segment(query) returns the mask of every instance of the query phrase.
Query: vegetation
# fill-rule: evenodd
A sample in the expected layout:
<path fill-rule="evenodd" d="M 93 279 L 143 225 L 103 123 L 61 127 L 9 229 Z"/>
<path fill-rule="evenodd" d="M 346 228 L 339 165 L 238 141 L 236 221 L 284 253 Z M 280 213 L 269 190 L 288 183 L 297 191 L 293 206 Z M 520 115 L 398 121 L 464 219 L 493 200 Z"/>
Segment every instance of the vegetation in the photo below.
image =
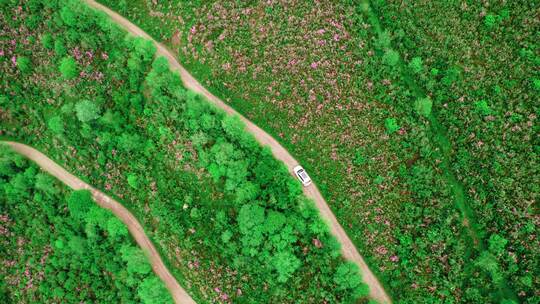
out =
<path fill-rule="evenodd" d="M 0 277 L 0 302 L 5 303 L 60 303 L 96 302 L 121 303 L 136 302 L 153 304 L 162 303 L 172 303 L 172 299 L 164 285 L 152 272 L 146 257 L 130 238 L 126 226 L 109 212 L 94 203 L 88 191 L 69 191 L 50 176 L 39 171 L 38 167 L 10 150 L 6 146 L 0 145 L 0 266 Z"/>
<path fill-rule="evenodd" d="M 362 282 L 356 266 L 343 262 L 338 245 L 310 201 L 303 196 L 300 184 L 291 177 L 284 165 L 273 158 L 269 150 L 260 146 L 244 129 L 238 118 L 227 116 L 197 95 L 184 89 L 178 75 L 171 73 L 164 58 L 154 59 L 155 48 L 149 41 L 129 37 L 103 15 L 94 12 L 77 0 L 32 0 L 19 7 L 15 0 L 2 7 L 0 22 L 10 40 L 2 40 L 0 106 L 0 136 L 29 144 L 39 149 L 76 175 L 119 199 L 137 216 L 182 284 L 198 302 L 281 303 L 352 303 L 367 294 L 367 286 Z M 127 263 L 128 275 L 138 276 L 149 272 L 141 254 L 132 248 L 120 246 L 120 258 Z M 93 210 L 70 200 L 67 204 L 77 220 L 87 217 Z M 138 296 L 149 301 L 156 298 L 156 292 L 148 289 L 156 279 L 142 281 Z M 33 68 L 24 74 L 11 60 L 23 56 L 29 58 Z M 106 228 L 116 232 L 117 224 L 99 221 Z M 79 201 L 84 193 L 74 196 Z"/>
<path fill-rule="evenodd" d="M 538 71 L 538 4 L 530 1 L 499 2 L 411 1 L 322 1 L 255 2 L 245 1 L 185 1 L 171 0 L 158 2 L 101 0 L 106 4 L 129 18 L 177 52 L 183 64 L 213 92 L 282 142 L 312 174 L 341 222 L 371 266 L 385 282 L 394 299 L 401 303 L 461 302 L 466 303 L 518 302 L 533 303 L 539 302 L 538 227 L 539 172 L 538 101 L 540 83 Z"/>

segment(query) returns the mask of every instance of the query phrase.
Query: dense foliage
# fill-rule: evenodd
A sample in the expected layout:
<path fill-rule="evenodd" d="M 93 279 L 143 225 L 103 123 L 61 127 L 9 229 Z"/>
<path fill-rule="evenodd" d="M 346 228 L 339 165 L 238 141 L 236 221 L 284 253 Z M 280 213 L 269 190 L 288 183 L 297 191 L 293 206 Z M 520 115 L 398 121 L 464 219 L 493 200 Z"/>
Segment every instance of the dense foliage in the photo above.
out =
<path fill-rule="evenodd" d="M 368 1 L 186 1 L 170 0 L 157 2 L 101 0 L 177 51 L 184 65 L 212 91 L 282 142 L 311 173 L 359 249 L 386 284 L 394 299 L 402 303 L 463 302 L 487 303 L 508 300 L 534 303 L 539 301 L 539 245 L 538 204 L 540 174 L 538 125 L 540 81 L 538 71 L 538 4 L 533 1 L 494 2 L 447 1 L 373 1 L 371 9 Z"/>
<path fill-rule="evenodd" d="M 164 285 L 153 273 L 146 257 L 129 237 L 127 227 L 107 210 L 101 208 L 94 203 L 88 191 L 69 192 L 52 177 L 40 171 L 37 167 L 10 150 L 5 145 L 0 145 L 0 266 L 0 303 L 79 303 L 84 302 L 107 303 L 147 303 L 151 304 L 172 303 L 172 299 Z"/>
<path fill-rule="evenodd" d="M 343 262 L 338 245 L 310 201 L 303 196 L 300 184 L 291 177 L 284 165 L 273 158 L 269 150 L 260 146 L 235 117 L 228 117 L 200 97 L 183 89 L 178 75 L 171 73 L 164 58 L 154 59 L 155 48 L 149 41 L 129 37 L 102 15 L 97 14 L 78 1 L 33 0 L 18 6 L 11 0 L 2 10 L 1 27 L 10 40 L 0 42 L 3 51 L 0 62 L 2 84 L 0 94 L 1 118 L 0 135 L 27 143 L 41 150 L 77 176 L 119 198 L 139 219 L 162 253 L 176 277 L 198 302 L 283 303 L 348 303 L 367 295 L 367 286 L 361 282 L 356 266 Z M 21 57 L 28 58 L 25 70 L 15 63 Z"/>
<path fill-rule="evenodd" d="M 538 68 L 540 64 L 538 37 L 540 21 L 534 13 L 538 11 L 538 3 L 527 1 L 500 2 L 489 5 L 417 1 L 405 8 L 400 1 L 374 1 L 374 13 L 380 17 L 382 27 L 392 39 L 392 47 L 400 52 L 404 62 L 408 62 L 408 69 L 401 69 L 401 76 L 418 97 L 433 99 L 434 112 L 429 121 L 437 135 L 444 134 L 445 142 L 438 144 L 442 150 L 447 149 L 445 157 L 449 170 L 463 189 L 462 209 L 477 240 L 474 264 L 480 269 L 469 268 L 471 277 L 476 277 L 481 272 L 489 274 L 494 285 L 492 299 L 513 298 L 532 304 L 540 300 L 539 287 L 538 216 L 537 202 L 540 196 L 540 185 L 534 182 L 540 177 L 538 123 L 540 91 L 533 85 L 540 75 Z M 488 301 L 469 291 L 469 301 Z M 482 294 L 487 293 L 485 289 L 476 289 Z"/>

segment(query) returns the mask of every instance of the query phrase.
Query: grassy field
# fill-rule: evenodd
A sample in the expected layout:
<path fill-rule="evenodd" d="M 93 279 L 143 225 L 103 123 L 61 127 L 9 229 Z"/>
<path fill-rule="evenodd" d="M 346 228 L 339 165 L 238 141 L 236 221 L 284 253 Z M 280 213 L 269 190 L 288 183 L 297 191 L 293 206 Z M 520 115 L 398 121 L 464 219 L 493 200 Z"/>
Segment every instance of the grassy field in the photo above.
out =
<path fill-rule="evenodd" d="M 302 194 L 301 186 L 269 152 L 257 144 L 236 118 L 228 117 L 200 97 L 183 89 L 178 75 L 170 73 L 165 58 L 154 58 L 155 48 L 150 42 L 129 37 L 102 15 L 97 15 L 79 1 L 46 1 L 36 0 L 19 7 L 14 1 L 2 6 L 0 23 L 8 40 L 0 40 L 0 137 L 20 141 L 37 148 L 75 175 L 118 199 L 137 217 L 179 281 L 198 303 L 353 303 L 366 300 L 367 289 L 354 265 L 344 262 L 336 242 L 312 205 Z"/>
<path fill-rule="evenodd" d="M 394 46 L 408 63 L 410 72 L 414 60 L 423 62 L 423 69 L 408 74 L 426 96 L 433 100 L 433 116 L 445 130 L 448 151 L 447 156 L 448 168 L 464 190 L 463 205 L 469 214 L 469 224 L 474 225 L 478 239 L 477 250 L 481 252 L 475 263 L 485 264 L 484 270 L 490 274 L 497 287 L 499 297 L 517 297 L 520 301 L 533 303 L 539 300 L 538 287 L 538 203 L 540 188 L 536 182 L 540 175 L 538 154 L 539 150 L 538 123 L 540 89 L 538 68 L 540 64 L 538 37 L 540 22 L 537 17 L 539 6 L 527 1 L 507 3 L 496 2 L 489 6 L 478 5 L 433 3 L 428 1 L 417 1 L 408 5 L 392 1 L 378 1 L 374 6 L 383 26 L 392 37 Z"/>
<path fill-rule="evenodd" d="M 10 150 L 7 146 L 0 145 L 0 266 L 0 277 L 0 302 L 5 303 L 42 303 L 111 302 L 172 303 L 172 299 L 162 282 L 152 273 L 151 266 L 144 254 L 130 237 L 126 226 L 109 212 L 93 202 L 89 192 L 82 191 L 72 192 L 50 176 L 40 171 L 38 167 Z"/>
<path fill-rule="evenodd" d="M 131 1 L 102 0 L 106 4 L 132 20 L 176 52 L 184 65 L 213 92 L 271 134 L 289 149 L 311 173 L 341 222 L 395 299 L 401 303 L 462 302 L 498 302 L 504 299 L 532 303 L 538 300 L 538 214 L 538 126 L 537 122 L 539 85 L 538 66 L 538 5 L 525 1 L 485 4 L 421 1 L 406 3 L 399 1 L 330 1 L 318 2 L 296 1 L 248 2 L 226 1 Z"/>

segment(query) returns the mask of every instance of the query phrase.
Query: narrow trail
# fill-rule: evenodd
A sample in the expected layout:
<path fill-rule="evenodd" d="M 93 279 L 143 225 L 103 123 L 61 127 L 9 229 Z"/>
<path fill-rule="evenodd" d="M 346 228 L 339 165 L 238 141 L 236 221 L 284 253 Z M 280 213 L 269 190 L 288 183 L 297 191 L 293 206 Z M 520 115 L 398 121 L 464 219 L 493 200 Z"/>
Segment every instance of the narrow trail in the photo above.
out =
<path fill-rule="evenodd" d="M 150 40 L 154 43 L 157 49 L 157 55 L 165 57 L 169 62 L 172 71 L 178 71 L 186 88 L 198 93 L 202 95 L 215 105 L 231 115 L 236 115 L 244 122 L 247 131 L 253 134 L 253 135 L 259 143 L 270 148 L 275 158 L 284 162 L 290 171 L 299 164 L 275 139 L 236 111 L 231 107 L 205 89 L 176 59 L 172 52 L 168 50 L 165 46 L 156 41 L 141 29 L 120 15 L 106 7 L 92 0 L 84 0 L 88 5 L 107 14 L 115 22 L 133 35 Z M 391 299 L 387 294 L 381 284 L 372 272 L 332 212 L 330 208 L 320 193 L 315 183 L 308 187 L 304 187 L 304 192 L 306 196 L 314 200 L 316 206 L 320 212 L 321 217 L 326 220 L 330 228 L 331 233 L 335 236 L 341 245 L 344 258 L 357 264 L 361 271 L 363 281 L 369 286 L 370 292 L 370 297 L 380 303 L 391 303 Z"/>
<path fill-rule="evenodd" d="M 29 146 L 19 143 L 6 141 L 2 143 L 9 145 L 13 150 L 38 164 L 44 170 L 74 190 L 78 190 L 85 189 L 90 191 L 94 200 L 102 207 L 110 210 L 127 226 L 129 231 L 139 246 L 146 254 L 156 275 L 163 281 L 177 304 L 196 304 L 188 294 L 179 284 L 164 264 L 158 252 L 151 241 L 146 235 L 143 228 L 136 218 L 120 203 L 94 188 L 68 172 L 44 154 Z"/>

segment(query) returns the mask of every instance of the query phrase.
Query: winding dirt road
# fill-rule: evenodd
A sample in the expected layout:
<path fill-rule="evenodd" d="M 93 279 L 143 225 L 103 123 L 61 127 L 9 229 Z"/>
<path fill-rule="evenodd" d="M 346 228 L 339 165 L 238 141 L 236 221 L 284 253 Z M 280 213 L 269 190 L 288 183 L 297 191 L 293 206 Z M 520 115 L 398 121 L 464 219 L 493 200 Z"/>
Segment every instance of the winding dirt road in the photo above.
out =
<path fill-rule="evenodd" d="M 127 226 L 129 231 L 139 246 L 146 254 L 156 275 L 164 282 L 171 294 L 175 303 L 182 304 L 196 304 L 188 294 L 179 284 L 164 264 L 158 252 L 151 241 L 146 235 L 141 225 L 133 215 L 120 203 L 92 187 L 68 172 L 42 153 L 31 147 L 20 143 L 12 142 L 3 142 L 12 147 L 13 150 L 35 162 L 45 171 L 52 175 L 74 190 L 86 189 L 90 191 L 94 200 L 102 207 L 110 210 Z"/>
<path fill-rule="evenodd" d="M 168 59 L 171 69 L 179 72 L 185 87 L 202 95 L 214 104 L 229 114 L 239 116 L 244 123 L 248 131 L 253 134 L 258 141 L 262 144 L 270 147 L 275 157 L 284 162 L 290 171 L 299 164 L 275 139 L 237 112 L 231 107 L 205 89 L 186 69 L 182 67 L 170 51 L 163 45 L 156 41 L 141 29 L 120 15 L 106 7 L 92 0 L 85 0 L 90 6 L 109 15 L 112 20 L 132 34 L 153 41 L 157 48 L 157 55 L 163 56 Z M 380 303 L 391 303 L 391 300 L 378 280 L 373 274 L 356 248 L 343 229 L 320 193 L 315 184 L 308 187 L 304 187 L 304 191 L 305 195 L 313 199 L 322 216 L 328 223 L 332 234 L 338 239 L 342 246 L 342 253 L 345 258 L 357 264 L 361 270 L 364 282 L 370 287 L 370 297 Z"/>

